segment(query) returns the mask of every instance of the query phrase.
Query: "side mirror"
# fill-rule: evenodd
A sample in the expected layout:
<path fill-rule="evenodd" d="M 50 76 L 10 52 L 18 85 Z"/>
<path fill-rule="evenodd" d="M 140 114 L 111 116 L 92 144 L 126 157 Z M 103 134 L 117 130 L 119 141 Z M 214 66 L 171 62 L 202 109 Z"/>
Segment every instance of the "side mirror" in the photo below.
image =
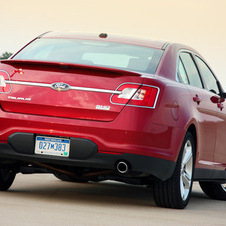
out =
<path fill-rule="evenodd" d="M 225 93 L 223 88 L 219 81 L 217 79 L 217 85 L 219 89 L 220 93 L 220 96 L 225 99 L 226 99 L 226 93 Z"/>
<path fill-rule="evenodd" d="M 225 99 L 216 95 L 214 96 L 213 96 L 210 98 L 213 103 L 221 103 L 225 101 Z M 226 94 L 225 92 L 224 94 Z"/>

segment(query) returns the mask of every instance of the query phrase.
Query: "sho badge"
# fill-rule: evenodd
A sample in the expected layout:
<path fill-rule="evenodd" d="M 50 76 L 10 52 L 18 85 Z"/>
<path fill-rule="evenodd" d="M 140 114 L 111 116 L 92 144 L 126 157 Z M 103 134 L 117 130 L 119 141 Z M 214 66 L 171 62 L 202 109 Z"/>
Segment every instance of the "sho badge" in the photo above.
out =
<path fill-rule="evenodd" d="M 56 83 L 51 84 L 51 88 L 54 90 L 59 91 L 66 91 L 70 90 L 70 85 L 69 85 L 65 83 L 58 82 Z"/>

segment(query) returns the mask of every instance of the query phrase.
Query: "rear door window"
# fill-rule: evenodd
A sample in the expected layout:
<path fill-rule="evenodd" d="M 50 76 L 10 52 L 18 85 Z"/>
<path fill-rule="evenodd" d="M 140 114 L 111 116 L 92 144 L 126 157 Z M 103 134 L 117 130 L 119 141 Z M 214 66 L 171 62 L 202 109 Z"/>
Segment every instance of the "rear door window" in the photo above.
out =
<path fill-rule="evenodd" d="M 189 84 L 189 82 L 188 77 L 183 64 L 180 58 L 179 57 L 178 71 L 178 75 L 180 82 L 187 84 Z"/>
<path fill-rule="evenodd" d="M 220 93 L 219 89 L 217 85 L 217 81 L 215 77 L 205 62 L 197 56 L 195 56 L 195 58 L 197 62 L 200 72 L 205 82 L 205 83 L 207 90 L 212 92 L 218 94 Z"/>
<path fill-rule="evenodd" d="M 181 60 L 184 66 L 185 71 L 188 78 L 189 84 L 196 87 L 201 88 L 203 88 L 203 84 L 200 76 L 196 66 L 192 58 L 190 53 L 182 52 L 180 55 Z M 186 81 L 182 83 L 186 83 Z M 180 64 L 179 65 L 180 67 Z"/>

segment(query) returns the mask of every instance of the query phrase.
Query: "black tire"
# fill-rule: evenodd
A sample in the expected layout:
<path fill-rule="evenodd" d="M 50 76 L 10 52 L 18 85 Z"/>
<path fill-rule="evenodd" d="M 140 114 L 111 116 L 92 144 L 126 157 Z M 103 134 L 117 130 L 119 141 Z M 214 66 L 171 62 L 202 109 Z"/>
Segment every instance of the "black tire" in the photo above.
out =
<path fill-rule="evenodd" d="M 0 191 L 7 191 L 11 186 L 15 178 L 16 174 L 15 172 L 10 169 L 10 168 L 5 165 L 3 166 L 5 167 L 0 166 L 1 167 L 0 170 Z"/>
<path fill-rule="evenodd" d="M 63 181 L 70 182 L 82 183 L 86 183 L 89 181 L 85 179 L 81 179 L 75 178 L 71 176 L 65 174 L 57 173 L 59 172 L 52 174 L 57 178 Z"/>
<path fill-rule="evenodd" d="M 184 209 L 188 204 L 192 188 L 195 157 L 195 146 L 193 137 L 191 133 L 187 132 L 184 139 L 180 152 L 174 172 L 171 178 L 165 181 L 158 181 L 154 183 L 154 198 L 156 205 L 160 207 L 180 209 Z"/>
<path fill-rule="evenodd" d="M 211 198 L 213 199 L 220 200 L 224 200 L 225 202 L 226 198 L 226 185 L 224 184 L 222 184 L 214 182 L 199 182 L 200 186 L 205 194 Z"/>

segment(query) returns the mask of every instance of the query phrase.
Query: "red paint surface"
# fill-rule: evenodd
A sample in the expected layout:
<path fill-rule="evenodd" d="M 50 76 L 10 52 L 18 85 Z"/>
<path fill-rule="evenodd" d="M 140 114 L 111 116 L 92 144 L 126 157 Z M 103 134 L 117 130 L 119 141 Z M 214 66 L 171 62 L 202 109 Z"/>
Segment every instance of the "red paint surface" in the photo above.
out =
<path fill-rule="evenodd" d="M 156 108 L 148 108 L 133 106 L 127 106 L 127 103 L 137 105 L 135 100 L 126 101 L 119 104 L 114 104 L 115 100 L 111 101 L 112 94 L 74 90 L 59 92 L 48 88 L 19 85 L 12 85 L 12 91 L 8 94 L 0 93 L 0 142 L 7 142 L 8 136 L 16 132 L 27 132 L 39 134 L 70 137 L 85 138 L 90 139 L 98 145 L 98 150 L 103 153 L 130 153 L 156 157 L 176 161 L 186 132 L 190 125 L 194 125 L 196 129 L 197 141 L 196 167 L 211 169 L 217 166 L 225 168 L 226 158 L 225 150 L 226 146 L 224 135 L 226 126 L 226 110 L 218 108 L 216 103 L 211 101 L 212 93 L 176 82 L 176 67 L 178 51 L 182 48 L 189 49 L 188 47 L 180 45 L 169 45 L 166 49 L 155 75 L 146 75 L 113 69 L 80 65 L 70 65 L 53 63 L 17 61 L 9 60 L 0 64 L 0 69 L 9 72 L 12 81 L 21 81 L 51 84 L 57 82 L 64 82 L 71 86 L 115 90 L 124 83 L 152 86 L 159 88 L 159 95 L 151 100 L 151 106 L 157 97 Z M 112 37 L 109 41 L 123 42 L 161 48 L 164 43 L 121 39 Z M 96 105 L 108 106 L 109 110 L 96 109 Z M 193 100 L 198 96 L 202 100 L 199 104 Z M 12 97 L 30 98 L 30 100 L 12 99 Z M 76 38 L 99 39 L 88 36 Z M 58 38 L 64 38 L 60 34 Z M 5 91 L 1 88 L 1 92 Z"/>

